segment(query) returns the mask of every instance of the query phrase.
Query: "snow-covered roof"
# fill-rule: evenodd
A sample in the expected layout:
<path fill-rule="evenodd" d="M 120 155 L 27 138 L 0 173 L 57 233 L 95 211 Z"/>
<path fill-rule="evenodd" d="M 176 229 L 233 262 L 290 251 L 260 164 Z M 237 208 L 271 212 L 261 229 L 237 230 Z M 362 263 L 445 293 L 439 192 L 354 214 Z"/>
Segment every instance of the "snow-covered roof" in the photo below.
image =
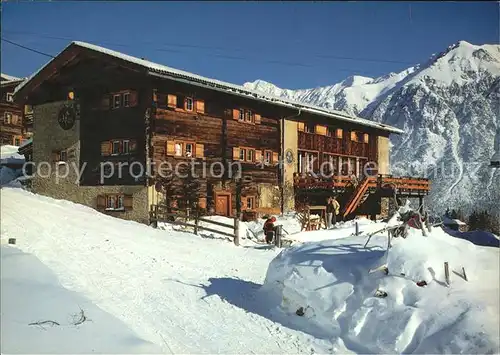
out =
<path fill-rule="evenodd" d="M 0 73 L 1 81 L 2 84 L 19 82 L 25 80 L 25 78 L 20 78 L 12 76 L 2 73 Z"/>
<path fill-rule="evenodd" d="M 302 112 L 306 112 L 371 127 L 394 133 L 404 133 L 403 130 L 388 125 L 357 117 L 348 115 L 340 111 L 328 110 L 318 106 L 309 105 L 281 98 L 246 88 L 240 85 L 233 84 L 214 79 L 208 78 L 198 75 L 159 64 L 135 57 L 119 52 L 95 45 L 84 42 L 74 41 L 67 46 L 63 51 L 72 45 L 78 46 L 102 53 L 143 67 L 149 70 L 149 74 L 168 79 L 200 86 L 215 90 L 270 103 L 285 107 L 297 109 Z M 15 89 L 15 94 L 35 77 L 41 70 L 54 60 L 54 58 L 41 68 Z"/>

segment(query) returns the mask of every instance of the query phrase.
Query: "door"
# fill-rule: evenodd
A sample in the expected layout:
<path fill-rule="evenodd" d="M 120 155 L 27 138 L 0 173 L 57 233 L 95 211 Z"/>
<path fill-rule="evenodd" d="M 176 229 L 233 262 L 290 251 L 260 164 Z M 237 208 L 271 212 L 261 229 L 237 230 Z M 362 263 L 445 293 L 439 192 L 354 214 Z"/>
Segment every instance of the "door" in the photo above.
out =
<path fill-rule="evenodd" d="M 225 216 L 229 216 L 229 201 L 230 195 L 221 195 L 217 194 L 216 196 L 215 211 L 216 214 Z"/>

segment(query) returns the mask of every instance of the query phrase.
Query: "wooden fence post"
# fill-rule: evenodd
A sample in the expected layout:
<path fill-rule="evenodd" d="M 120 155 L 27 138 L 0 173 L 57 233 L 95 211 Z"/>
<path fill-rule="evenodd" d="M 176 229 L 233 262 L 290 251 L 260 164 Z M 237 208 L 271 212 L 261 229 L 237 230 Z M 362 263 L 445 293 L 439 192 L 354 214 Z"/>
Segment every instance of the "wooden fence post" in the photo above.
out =
<path fill-rule="evenodd" d="M 239 246 L 240 242 L 239 237 L 239 214 L 236 214 L 235 218 L 234 216 L 234 244 L 237 246 Z"/>
<path fill-rule="evenodd" d="M 446 283 L 449 287 L 450 284 L 449 269 L 449 267 L 448 262 L 444 262 L 445 277 Z"/>
<path fill-rule="evenodd" d="M 199 216 L 199 209 L 197 205 L 196 208 L 195 215 L 195 219 L 194 234 L 197 235 L 198 233 Z"/>

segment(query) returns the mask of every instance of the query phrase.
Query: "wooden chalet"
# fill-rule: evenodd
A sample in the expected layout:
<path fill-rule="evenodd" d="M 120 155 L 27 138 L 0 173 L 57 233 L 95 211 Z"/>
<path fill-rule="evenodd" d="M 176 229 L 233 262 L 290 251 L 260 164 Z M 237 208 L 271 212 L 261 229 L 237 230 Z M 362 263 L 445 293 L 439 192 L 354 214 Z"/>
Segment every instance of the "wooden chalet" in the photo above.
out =
<path fill-rule="evenodd" d="M 16 86 L 20 84 L 24 79 L 15 77 L 1 73 L 0 90 L 0 115 L 1 119 L 0 124 L 0 145 L 11 145 L 20 146 L 25 138 L 25 131 L 23 123 L 23 107 L 14 101 L 13 94 Z"/>
<path fill-rule="evenodd" d="M 209 213 L 231 216 L 235 214 L 237 203 L 241 203 L 242 211 L 251 218 L 261 211 L 276 211 L 294 209 L 294 189 L 301 197 L 309 194 L 315 188 L 348 192 L 349 188 L 344 180 L 326 181 L 309 179 L 302 165 L 309 153 L 332 155 L 364 160 L 381 157 L 380 148 L 378 137 L 388 137 L 389 132 L 402 133 L 392 127 L 251 91 L 240 86 L 206 78 L 83 42 L 72 42 L 56 57 L 16 88 L 15 99 L 33 108 L 33 163 L 49 162 L 54 169 L 69 168 L 68 175 L 61 179 L 52 172 L 49 178 L 35 174 L 32 185 L 34 192 L 82 203 L 118 217 L 149 223 L 150 209 L 168 199 L 180 202 L 194 180 L 198 187 L 197 204 Z M 159 179 L 169 168 L 192 162 L 197 163 L 187 179 Z M 377 189 L 376 199 L 391 192 L 383 190 L 392 182 L 401 180 L 379 175 L 367 182 L 369 191 Z M 131 175 L 128 169 L 105 180 L 100 179 L 104 162 L 134 165 Z M 369 134 L 368 141 L 352 141 L 354 131 L 358 134 Z M 316 123 L 313 133 L 304 123 Z M 70 166 L 78 167 L 82 172 L 80 177 Z M 428 189 L 428 182 L 422 182 L 421 191 Z M 138 178 L 141 166 L 147 168 Z M 337 128 L 333 137 L 330 125 Z M 46 165 L 39 172 L 48 173 Z M 241 175 L 233 173 L 240 167 Z M 286 163 L 279 164 L 283 156 Z M 166 188 L 171 184 L 175 189 Z"/>

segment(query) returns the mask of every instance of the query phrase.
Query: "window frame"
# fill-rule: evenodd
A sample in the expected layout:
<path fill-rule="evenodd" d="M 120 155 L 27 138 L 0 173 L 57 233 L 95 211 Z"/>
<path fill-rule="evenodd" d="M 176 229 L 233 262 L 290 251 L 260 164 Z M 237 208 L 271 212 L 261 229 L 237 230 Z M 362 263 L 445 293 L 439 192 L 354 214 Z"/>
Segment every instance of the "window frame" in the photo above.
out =
<path fill-rule="evenodd" d="M 245 201 L 245 210 L 255 210 L 256 208 L 256 196 L 246 196 L 244 197 Z M 249 202 L 251 202 L 250 205 L 251 205 L 249 208 Z"/>
<path fill-rule="evenodd" d="M 5 111 L 4 114 L 4 124 L 10 124 L 8 125 L 12 124 L 13 114 L 11 112 L 7 111 Z"/>
<path fill-rule="evenodd" d="M 184 156 L 189 158 L 194 157 L 195 153 L 195 143 L 187 142 L 184 145 L 184 149 L 183 154 Z M 192 147 L 191 148 L 190 151 L 191 155 L 190 156 L 186 155 L 188 154 L 188 146 Z"/>
<path fill-rule="evenodd" d="M 122 145 L 121 154 L 130 154 L 130 141 L 129 139 L 125 139 L 123 140 L 122 141 Z M 125 152 L 125 147 L 127 147 L 126 151 Z"/>
<path fill-rule="evenodd" d="M 316 124 L 312 123 L 304 123 L 304 133 L 313 134 L 315 134 L 315 130 Z"/>
<path fill-rule="evenodd" d="M 66 162 L 68 158 L 67 154 L 67 150 L 61 150 L 59 153 L 59 161 L 64 162 Z"/>
<path fill-rule="evenodd" d="M 245 109 L 241 108 L 239 108 L 239 119 L 237 120 L 241 121 L 245 121 Z"/>
<path fill-rule="evenodd" d="M 124 202 L 125 198 L 125 194 L 121 193 L 118 193 L 114 194 L 106 194 L 104 195 L 105 199 L 105 210 L 108 211 L 125 211 L 125 207 Z"/>
<path fill-rule="evenodd" d="M 264 150 L 264 163 L 267 164 L 272 164 L 273 162 L 273 152 L 269 150 Z M 269 160 L 267 160 L 267 156 L 269 155 Z"/>
<path fill-rule="evenodd" d="M 176 158 L 195 158 L 196 156 L 196 142 L 192 141 L 176 140 L 174 140 L 174 152 L 173 157 Z M 191 147 L 191 156 L 187 156 L 187 146 L 190 145 Z M 180 145 L 180 155 L 177 154 L 177 145 Z"/>
<path fill-rule="evenodd" d="M 122 103 L 122 107 L 130 107 L 130 93 L 129 91 L 122 93 L 122 100 L 121 98 Z"/>
<path fill-rule="evenodd" d="M 194 99 L 191 97 L 185 97 L 184 103 L 184 109 L 189 112 L 193 112 L 194 110 Z M 188 102 L 192 103 L 191 104 L 191 109 L 188 108 Z"/>
<path fill-rule="evenodd" d="M 118 93 L 119 94 L 112 94 L 113 99 L 112 100 L 112 109 L 117 109 L 121 107 L 122 103 L 122 94 Z M 118 98 L 118 103 L 116 102 L 116 98 Z"/>
<path fill-rule="evenodd" d="M 13 103 L 14 101 L 13 97 L 13 93 L 11 92 L 7 92 L 6 95 L 6 102 Z"/>
<path fill-rule="evenodd" d="M 252 110 L 248 109 L 246 110 L 245 111 L 245 122 L 251 123 L 254 122 L 254 114 Z"/>
<path fill-rule="evenodd" d="M 256 161 L 256 154 L 257 150 L 256 148 L 248 147 L 242 146 L 244 147 L 239 146 L 241 147 L 237 147 L 240 149 L 239 158 L 238 160 L 242 162 L 253 163 L 257 162 Z M 249 159 L 249 157 L 250 155 L 252 160 Z M 242 157 L 243 155 L 243 159 Z"/>
<path fill-rule="evenodd" d="M 112 140 L 111 143 L 112 144 L 111 155 L 118 155 L 122 154 L 121 151 L 120 147 L 122 142 L 121 140 Z M 117 152 L 115 152 L 115 144 L 118 144 L 118 147 Z"/>
<path fill-rule="evenodd" d="M 240 147 L 239 150 L 240 148 L 239 160 L 242 161 L 246 161 L 246 153 L 247 149 L 245 148 Z"/>

